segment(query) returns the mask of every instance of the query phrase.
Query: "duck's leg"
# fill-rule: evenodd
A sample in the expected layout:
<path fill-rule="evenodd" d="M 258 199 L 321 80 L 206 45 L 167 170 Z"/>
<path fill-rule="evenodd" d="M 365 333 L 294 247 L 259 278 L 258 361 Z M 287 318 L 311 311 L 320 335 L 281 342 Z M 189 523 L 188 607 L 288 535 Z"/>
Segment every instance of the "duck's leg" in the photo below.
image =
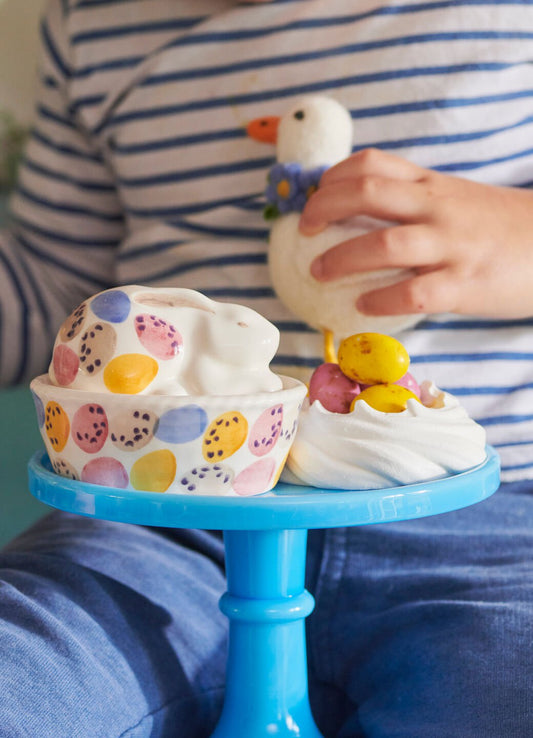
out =
<path fill-rule="evenodd" d="M 326 363 L 337 363 L 337 359 L 334 344 L 333 336 L 333 332 L 328 329 L 324 329 L 323 333 L 324 339 L 324 358 Z"/>

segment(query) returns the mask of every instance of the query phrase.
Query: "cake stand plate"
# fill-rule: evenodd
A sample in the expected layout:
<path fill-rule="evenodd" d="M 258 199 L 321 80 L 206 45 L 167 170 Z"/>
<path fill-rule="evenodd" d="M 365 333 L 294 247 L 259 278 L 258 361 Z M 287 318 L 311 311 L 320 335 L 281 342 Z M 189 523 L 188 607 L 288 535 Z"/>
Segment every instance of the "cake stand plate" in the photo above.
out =
<path fill-rule="evenodd" d="M 272 738 L 321 738 L 309 706 L 305 636 L 305 619 L 313 609 L 314 600 L 304 587 L 307 530 L 311 529 L 381 523 L 418 518 L 454 510 L 480 502 L 495 492 L 499 485 L 499 461 L 496 452 L 489 446 L 485 463 L 463 473 L 431 482 L 371 491 L 325 490 L 279 483 L 272 492 L 253 497 L 235 497 L 193 496 L 120 490 L 67 479 L 54 474 L 46 454 L 39 452 L 32 457 L 29 466 L 30 492 L 41 501 L 61 510 L 96 518 L 153 526 L 224 530 L 228 591 L 221 597 L 220 606 L 230 622 L 225 702 L 222 714 L 212 738 Z"/>

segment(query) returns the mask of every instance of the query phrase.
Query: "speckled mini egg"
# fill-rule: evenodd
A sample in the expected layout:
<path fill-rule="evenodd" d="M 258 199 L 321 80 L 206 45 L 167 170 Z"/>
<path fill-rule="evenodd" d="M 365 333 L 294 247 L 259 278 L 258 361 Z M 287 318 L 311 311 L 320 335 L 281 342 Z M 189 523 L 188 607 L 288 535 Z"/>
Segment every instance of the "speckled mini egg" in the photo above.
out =
<path fill-rule="evenodd" d="M 355 399 L 352 406 L 352 410 L 359 401 L 364 401 L 370 406 L 376 410 L 386 413 L 398 413 L 406 410 L 408 399 L 413 399 L 418 402 L 420 402 L 419 398 L 410 390 L 397 384 L 383 384 L 366 387 Z"/>
<path fill-rule="evenodd" d="M 408 353 L 402 344 L 393 337 L 377 333 L 359 333 L 344 339 L 339 346 L 338 357 L 339 366 L 345 375 L 360 384 L 369 385 L 384 383 L 393 383 L 399 380 L 408 370 L 410 361 Z"/>
<path fill-rule="evenodd" d="M 262 493 L 271 489 L 276 467 L 275 461 L 270 457 L 259 460 L 253 463 L 238 474 L 235 478 L 233 484 L 234 491 L 241 496 L 248 496 Z"/>
<path fill-rule="evenodd" d="M 125 468 L 121 462 L 111 457 L 99 457 L 90 461 L 83 467 L 81 475 L 81 480 L 88 483 L 124 489 L 128 486 L 128 474 Z"/>
<path fill-rule="evenodd" d="M 59 338 L 62 342 L 68 342 L 77 336 L 81 332 L 87 314 L 88 306 L 88 302 L 83 302 L 78 306 L 64 322 L 61 327 L 58 334 Z"/>
<path fill-rule="evenodd" d="M 174 480 L 176 473 L 176 460 L 172 452 L 166 449 L 161 449 L 147 454 L 136 461 L 133 465 L 130 472 L 130 482 L 134 489 L 155 492 L 165 492 L 170 486 Z"/>
<path fill-rule="evenodd" d="M 223 414 L 214 419 L 205 432 L 202 447 L 203 456 L 207 461 L 212 462 L 221 461 L 235 453 L 245 442 L 248 430 L 248 423 L 245 417 L 239 411 L 231 411 Z"/>
<path fill-rule="evenodd" d="M 47 403 L 45 410 L 45 431 L 53 450 L 60 453 L 64 448 L 68 440 L 70 429 L 70 423 L 66 412 L 57 402 L 51 401 Z"/>
<path fill-rule="evenodd" d="M 158 421 L 157 415 L 153 412 L 148 410 L 139 408 L 139 409 L 125 411 L 114 416 L 109 420 L 109 438 L 115 446 L 124 451 L 135 451 L 144 447 L 152 440 Z"/>
<path fill-rule="evenodd" d="M 112 359 L 105 368 L 103 377 L 105 386 L 110 392 L 118 394 L 138 394 L 148 387 L 157 374 L 159 369 L 157 361 L 151 357 L 141 354 L 132 353 L 134 354 L 122 354 Z"/>
<path fill-rule="evenodd" d="M 264 456 L 272 450 L 278 440 L 281 432 L 283 421 L 283 406 L 279 404 L 263 411 L 252 427 L 248 442 L 248 447 L 251 453 L 256 456 Z"/>
<path fill-rule="evenodd" d="M 104 408 L 97 404 L 92 403 L 88 403 L 79 408 L 72 419 L 71 436 L 78 447 L 87 453 L 97 453 L 104 445 L 108 435 L 108 420 Z"/>
<path fill-rule="evenodd" d="M 111 358 L 114 354 L 117 340 L 115 329 L 109 323 L 97 322 L 88 327 L 81 337 L 81 343 L 79 351 L 80 370 L 89 375 L 94 375 L 103 370 Z"/>
<path fill-rule="evenodd" d="M 79 365 L 80 364 L 78 355 L 69 347 L 64 344 L 58 344 L 55 348 L 53 354 L 52 365 L 55 378 L 57 382 L 60 386 L 68 386 L 74 381 L 78 373 Z"/>
<path fill-rule="evenodd" d="M 190 470 L 181 477 L 179 481 L 180 491 L 185 494 L 210 495 L 223 495 L 231 492 L 234 473 L 232 469 L 222 464 L 213 464 L 194 468 Z"/>
<path fill-rule="evenodd" d="M 75 468 L 68 462 L 61 458 L 55 458 L 50 460 L 55 473 L 63 477 L 74 480 L 79 481 L 79 476 Z"/>
<path fill-rule="evenodd" d="M 183 344 L 183 340 L 180 334 L 173 325 L 160 318 L 155 315 L 142 314 L 135 317 L 135 329 L 138 337 L 141 343 L 150 354 L 161 360 L 169 360 L 175 357 L 180 351 Z"/>

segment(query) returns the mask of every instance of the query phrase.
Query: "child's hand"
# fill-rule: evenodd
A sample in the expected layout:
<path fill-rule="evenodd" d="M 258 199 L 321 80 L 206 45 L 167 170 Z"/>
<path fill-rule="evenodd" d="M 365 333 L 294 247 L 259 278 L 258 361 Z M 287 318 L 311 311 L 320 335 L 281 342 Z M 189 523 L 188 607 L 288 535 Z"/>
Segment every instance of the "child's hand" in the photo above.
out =
<path fill-rule="evenodd" d="M 424 169 L 396 156 L 370 149 L 359 152 L 327 171 L 322 178 L 319 189 L 310 199 L 303 212 L 299 228 L 304 235 L 313 235 L 332 223 L 363 214 L 396 223 L 342 243 L 330 249 L 312 263 L 311 272 L 318 281 L 334 280 L 347 274 L 397 267 L 412 268 L 416 274 L 413 278 L 363 295 L 357 302 L 359 311 L 371 315 L 452 312 L 486 317 L 517 318 L 533 315 L 533 191 L 486 185 Z"/>

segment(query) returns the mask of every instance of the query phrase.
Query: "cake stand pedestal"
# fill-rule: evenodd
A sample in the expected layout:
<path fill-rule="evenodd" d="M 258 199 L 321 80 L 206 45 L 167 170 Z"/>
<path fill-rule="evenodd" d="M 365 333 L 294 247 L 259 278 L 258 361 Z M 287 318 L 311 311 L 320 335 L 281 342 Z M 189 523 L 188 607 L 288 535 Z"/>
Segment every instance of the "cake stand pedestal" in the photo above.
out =
<path fill-rule="evenodd" d="M 47 456 L 41 452 L 34 455 L 29 465 L 30 490 L 35 497 L 53 507 L 91 517 L 151 526 L 224 530 L 228 591 L 221 597 L 220 608 L 230 621 L 226 689 L 223 712 L 212 738 L 289 738 L 321 738 L 309 706 L 305 636 L 305 619 L 313 609 L 314 600 L 304 587 L 307 529 L 362 525 L 417 518 L 454 510 L 482 501 L 499 487 L 499 463 L 495 451 L 488 447 L 486 462 L 472 470 L 438 481 L 373 491 L 331 491 L 279 483 L 272 492 L 256 497 L 205 497 L 125 491 L 65 479 L 52 472 Z"/>

